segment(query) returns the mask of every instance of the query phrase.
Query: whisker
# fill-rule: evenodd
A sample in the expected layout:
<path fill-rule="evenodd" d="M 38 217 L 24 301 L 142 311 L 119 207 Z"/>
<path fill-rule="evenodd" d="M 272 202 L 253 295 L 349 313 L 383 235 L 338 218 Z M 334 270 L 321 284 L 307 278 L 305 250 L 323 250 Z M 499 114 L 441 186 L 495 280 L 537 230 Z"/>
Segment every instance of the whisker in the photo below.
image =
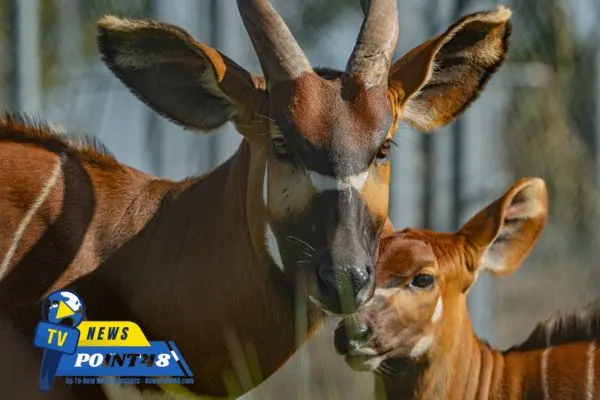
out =
<path fill-rule="evenodd" d="M 276 123 L 276 121 L 270 117 L 266 115 L 262 114 L 256 114 L 257 117 L 263 118 L 270 121 L 274 123 Z"/>
<path fill-rule="evenodd" d="M 308 249 L 314 252 L 317 250 L 305 241 L 295 236 L 291 235 L 290 235 L 286 237 L 291 241 L 304 246 Z"/>
<path fill-rule="evenodd" d="M 292 264 L 297 265 L 310 264 L 310 261 L 308 260 L 299 260 L 295 262 Z"/>
<path fill-rule="evenodd" d="M 377 369 L 379 371 L 381 371 L 383 377 L 384 376 L 391 377 L 395 375 L 396 375 L 396 373 L 395 369 L 391 366 L 387 364 L 382 362 L 383 363 L 380 363 Z"/>
<path fill-rule="evenodd" d="M 314 257 L 312 256 L 314 255 L 305 251 L 301 251 L 302 253 L 303 254 L 310 258 Z"/>

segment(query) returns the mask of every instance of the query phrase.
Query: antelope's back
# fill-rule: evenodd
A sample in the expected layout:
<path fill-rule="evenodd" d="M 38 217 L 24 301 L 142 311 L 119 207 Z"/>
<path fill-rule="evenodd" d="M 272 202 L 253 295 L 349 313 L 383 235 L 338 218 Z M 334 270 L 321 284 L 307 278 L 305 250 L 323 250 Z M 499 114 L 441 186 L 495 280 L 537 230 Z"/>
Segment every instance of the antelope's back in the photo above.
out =
<path fill-rule="evenodd" d="M 55 390 L 42 398 L 36 383 L 41 361 L 39 353 L 31 344 L 35 325 L 40 316 L 40 299 L 83 252 L 82 245 L 93 214 L 93 192 L 90 177 L 85 171 L 82 160 L 75 156 L 68 142 L 56 134 L 48 127 L 16 117 L 2 117 L 0 122 L 0 237 L 0 385 L 2 398 L 53 399 L 68 399 L 72 398 L 63 382 L 59 382 Z"/>

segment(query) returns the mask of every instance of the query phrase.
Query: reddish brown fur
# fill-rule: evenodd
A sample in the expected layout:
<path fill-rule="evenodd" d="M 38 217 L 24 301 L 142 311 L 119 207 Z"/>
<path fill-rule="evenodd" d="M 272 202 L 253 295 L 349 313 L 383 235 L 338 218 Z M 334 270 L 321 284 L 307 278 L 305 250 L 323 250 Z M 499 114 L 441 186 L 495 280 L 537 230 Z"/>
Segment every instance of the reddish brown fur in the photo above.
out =
<path fill-rule="evenodd" d="M 121 170 L 124 166 L 117 161 L 103 149 L 99 150 L 95 147 L 84 142 L 80 143 L 66 141 L 55 133 L 52 128 L 40 121 L 28 120 L 23 117 L 16 116 L 9 114 L 4 114 L 0 120 L 2 128 L 0 132 L 0 140 L 7 142 L 21 143 L 38 148 L 43 148 L 57 154 L 76 154 L 82 160 L 92 166 L 108 170 L 113 169 Z"/>
<path fill-rule="evenodd" d="M 349 77 L 342 77 L 330 80 L 324 79 L 315 74 L 308 74 L 300 77 L 291 83 L 290 89 L 284 91 L 280 89 L 274 93 L 276 103 L 284 99 L 290 99 L 289 113 L 285 116 L 306 141 L 317 148 L 327 149 L 342 143 L 334 143 L 334 136 L 331 132 L 343 132 L 343 146 L 352 149 L 371 149 L 373 145 L 373 132 L 383 128 L 391 136 L 394 132 L 390 132 L 391 124 L 398 116 L 388 122 L 388 126 L 380 126 L 382 122 L 391 116 L 390 105 L 387 100 L 387 88 L 377 88 L 367 91 L 363 86 L 361 82 Z"/>

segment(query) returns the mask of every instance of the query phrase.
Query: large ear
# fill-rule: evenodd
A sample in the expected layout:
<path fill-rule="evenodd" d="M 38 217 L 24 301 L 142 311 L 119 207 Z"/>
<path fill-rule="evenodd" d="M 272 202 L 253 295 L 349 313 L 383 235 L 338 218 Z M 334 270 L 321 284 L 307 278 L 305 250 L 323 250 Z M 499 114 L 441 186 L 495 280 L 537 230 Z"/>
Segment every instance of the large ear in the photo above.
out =
<path fill-rule="evenodd" d="M 491 76 L 503 62 L 508 49 L 511 30 L 510 21 L 511 11 L 503 6 L 498 6 L 494 11 L 477 13 L 466 16 L 456 22 L 444 33 L 420 45 L 398 60 L 391 68 L 389 80 L 389 91 L 397 108 L 406 122 L 421 131 L 431 131 L 446 125 L 460 115 L 477 97 Z"/>
<path fill-rule="evenodd" d="M 150 20 L 133 20 L 121 19 L 114 16 L 105 16 L 98 23 L 98 47 L 107 66 L 133 93 L 158 113 L 185 127 L 207 131 L 218 127 L 242 114 L 246 115 L 251 107 L 259 107 L 265 105 L 266 93 L 264 89 L 264 80 L 259 77 L 253 77 L 244 69 L 217 51 L 201 43 L 197 42 L 184 30 L 175 26 Z"/>
<path fill-rule="evenodd" d="M 459 230 L 458 234 L 465 237 L 473 256 L 468 269 L 473 271 L 477 269 L 486 270 L 497 275 L 508 275 L 518 268 L 529 253 L 538 239 L 547 219 L 547 192 L 544 180 L 537 178 L 525 178 L 518 181 L 499 199 L 492 203 L 473 217 Z"/>

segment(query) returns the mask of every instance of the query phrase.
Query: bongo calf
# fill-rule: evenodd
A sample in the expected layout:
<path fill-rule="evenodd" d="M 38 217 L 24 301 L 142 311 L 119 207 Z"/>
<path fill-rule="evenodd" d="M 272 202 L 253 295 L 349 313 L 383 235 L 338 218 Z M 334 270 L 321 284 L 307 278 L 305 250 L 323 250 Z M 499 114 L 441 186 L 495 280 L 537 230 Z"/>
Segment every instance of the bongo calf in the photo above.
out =
<path fill-rule="evenodd" d="M 547 218 L 547 194 L 544 181 L 535 178 L 519 180 L 500 198 L 481 211 L 455 233 L 442 233 L 407 228 L 382 240 L 378 265 L 375 297 L 361 312 L 338 326 L 335 337 L 336 347 L 353 369 L 379 372 L 382 376 L 389 399 L 592 399 L 600 397 L 600 386 L 597 377 L 600 366 L 600 352 L 596 352 L 596 339 L 600 333 L 600 306 L 561 316 L 539 324 L 525 342 L 506 351 L 497 350 L 476 336 L 472 328 L 467 306 L 467 294 L 481 270 L 500 276 L 505 276 L 515 271 L 522 263 L 539 237 Z"/>

